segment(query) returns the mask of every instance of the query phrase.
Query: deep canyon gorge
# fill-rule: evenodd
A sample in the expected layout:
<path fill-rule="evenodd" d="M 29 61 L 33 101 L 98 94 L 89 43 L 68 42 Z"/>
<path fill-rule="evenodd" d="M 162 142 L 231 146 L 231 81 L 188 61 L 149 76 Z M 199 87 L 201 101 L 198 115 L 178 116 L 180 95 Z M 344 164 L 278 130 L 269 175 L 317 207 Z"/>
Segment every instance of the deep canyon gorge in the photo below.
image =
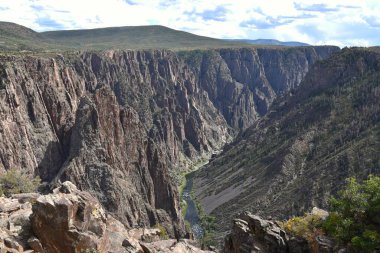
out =
<path fill-rule="evenodd" d="M 313 212 L 324 215 L 329 207 L 329 199 L 338 194 L 349 176 L 364 180 L 370 175 L 380 175 L 380 52 L 378 48 L 341 48 L 334 46 L 311 46 L 249 45 L 198 36 L 160 26 L 106 28 L 102 29 L 38 33 L 11 23 L 0 23 L 0 66 L 0 176 L 16 171 L 29 178 L 40 177 L 42 182 L 38 193 L 9 194 L 5 197 L 0 196 L 0 251 L 7 242 L 7 250 L 19 247 L 12 240 L 41 253 L 70 252 L 131 252 L 147 253 L 166 252 L 187 252 L 222 251 L 226 253 L 255 252 L 340 252 L 335 243 L 316 232 L 317 245 L 286 234 L 284 221 Z M 11 233 L 18 229 L 29 231 L 21 240 Z M 50 221 L 58 230 L 50 230 Z"/>
<path fill-rule="evenodd" d="M 83 190 L 93 193 L 105 207 L 126 225 L 133 226 L 142 223 L 148 225 L 160 223 L 169 228 L 170 234 L 184 236 L 184 225 L 180 212 L 176 176 L 192 162 L 217 150 L 232 139 L 238 131 L 246 128 L 266 113 L 275 98 L 297 87 L 312 64 L 338 51 L 337 47 L 307 47 L 303 48 L 261 49 L 228 49 L 182 52 L 176 53 L 165 50 L 137 51 L 108 51 L 96 53 L 60 54 L 55 56 L 21 55 L 1 55 L 1 117 L 0 170 L 18 168 L 40 177 L 47 182 L 70 180 Z"/>

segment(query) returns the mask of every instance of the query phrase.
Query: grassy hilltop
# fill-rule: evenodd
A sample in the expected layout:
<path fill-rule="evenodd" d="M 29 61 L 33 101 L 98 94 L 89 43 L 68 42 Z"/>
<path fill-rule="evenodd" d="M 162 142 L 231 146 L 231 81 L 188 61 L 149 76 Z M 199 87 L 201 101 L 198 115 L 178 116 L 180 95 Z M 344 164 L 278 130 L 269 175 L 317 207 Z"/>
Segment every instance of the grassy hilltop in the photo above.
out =
<path fill-rule="evenodd" d="M 0 22 L 0 51 L 22 51 L 20 50 L 34 51 L 89 50 L 120 49 L 167 49 L 176 50 L 239 47 L 250 46 L 241 42 L 236 42 L 228 41 L 195 35 L 190 33 L 176 30 L 161 26 L 132 26 L 104 28 L 80 30 L 71 30 L 53 31 L 38 33 L 26 27 L 12 23 L 6 22 Z"/>

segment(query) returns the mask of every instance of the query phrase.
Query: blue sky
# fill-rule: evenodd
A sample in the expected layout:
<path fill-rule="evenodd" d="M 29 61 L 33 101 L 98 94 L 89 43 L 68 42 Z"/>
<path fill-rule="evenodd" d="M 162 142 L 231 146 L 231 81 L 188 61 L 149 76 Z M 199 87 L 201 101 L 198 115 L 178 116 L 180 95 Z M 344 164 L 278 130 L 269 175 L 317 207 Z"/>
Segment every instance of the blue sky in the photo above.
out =
<path fill-rule="evenodd" d="M 117 26 L 146 25 L 164 25 L 172 28 L 210 37 L 221 38 L 251 39 L 266 38 L 288 41 L 299 41 L 319 45 L 332 44 L 340 46 L 365 46 L 380 45 L 380 0 L 324 0 L 316 1 L 276 0 L 221 0 L 217 1 L 197 0 L 83 0 L 0 0 L 0 20 L 14 22 L 31 28 L 37 31 L 68 29 L 78 29 Z"/>

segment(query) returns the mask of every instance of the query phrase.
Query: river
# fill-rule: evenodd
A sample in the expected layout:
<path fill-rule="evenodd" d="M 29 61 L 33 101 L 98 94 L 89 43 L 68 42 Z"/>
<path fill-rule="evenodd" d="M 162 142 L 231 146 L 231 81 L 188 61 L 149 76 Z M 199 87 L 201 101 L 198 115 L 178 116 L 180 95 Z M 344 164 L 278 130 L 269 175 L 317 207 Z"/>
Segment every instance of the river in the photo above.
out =
<path fill-rule="evenodd" d="M 195 203 L 191 195 L 193 184 L 193 173 L 190 173 L 186 175 L 186 184 L 183 190 L 182 195 L 182 199 L 186 201 L 187 207 L 185 215 L 185 220 L 188 221 L 190 225 L 195 238 L 198 239 L 202 238 L 204 231 L 201 225 L 201 223 L 197 208 Z"/>

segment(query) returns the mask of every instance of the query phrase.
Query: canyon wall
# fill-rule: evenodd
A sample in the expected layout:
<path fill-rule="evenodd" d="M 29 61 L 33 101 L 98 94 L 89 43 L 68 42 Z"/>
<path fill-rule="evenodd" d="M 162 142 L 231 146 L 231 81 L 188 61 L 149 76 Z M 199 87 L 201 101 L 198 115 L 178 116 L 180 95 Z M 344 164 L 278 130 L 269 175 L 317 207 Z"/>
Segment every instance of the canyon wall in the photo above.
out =
<path fill-rule="evenodd" d="M 53 184 L 59 180 L 72 180 L 80 189 L 90 191 L 107 209 L 128 226 L 147 226 L 159 223 L 168 228 L 171 236 L 184 236 L 184 225 L 180 212 L 177 182 L 178 174 L 200 157 L 206 157 L 214 151 L 219 150 L 241 129 L 245 129 L 265 113 L 276 97 L 297 87 L 311 65 L 316 61 L 327 57 L 340 49 L 334 47 L 308 47 L 302 48 L 254 49 L 227 49 L 203 51 L 173 52 L 164 50 L 87 52 L 81 53 L 18 55 L 5 54 L 0 56 L 0 174 L 14 167 L 27 173 L 40 176 L 42 180 Z"/>
<path fill-rule="evenodd" d="M 206 214 L 210 214 L 218 220 L 230 220 L 243 210 L 278 219 L 287 219 L 292 216 L 310 212 L 313 207 L 329 208 L 328 199 L 339 191 L 348 177 L 355 177 L 361 180 L 371 174 L 380 175 L 380 54 L 374 50 L 359 48 L 345 49 L 325 60 L 314 64 L 305 77 L 297 90 L 275 101 L 267 114 L 241 134 L 205 167 L 195 173 L 194 182 L 195 195 L 202 205 Z M 216 222 L 216 236 L 221 241 L 230 224 L 224 222 Z"/>

